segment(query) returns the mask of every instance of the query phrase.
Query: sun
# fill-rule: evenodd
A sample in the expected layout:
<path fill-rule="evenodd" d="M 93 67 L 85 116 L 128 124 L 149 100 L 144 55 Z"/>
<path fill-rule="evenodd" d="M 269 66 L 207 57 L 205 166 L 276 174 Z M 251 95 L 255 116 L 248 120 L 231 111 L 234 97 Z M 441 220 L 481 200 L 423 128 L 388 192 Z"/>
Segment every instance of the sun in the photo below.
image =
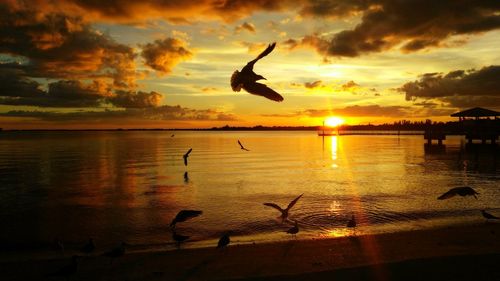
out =
<path fill-rule="evenodd" d="M 344 123 L 344 120 L 342 118 L 335 116 L 330 116 L 325 119 L 325 125 L 329 127 L 336 127 Z"/>

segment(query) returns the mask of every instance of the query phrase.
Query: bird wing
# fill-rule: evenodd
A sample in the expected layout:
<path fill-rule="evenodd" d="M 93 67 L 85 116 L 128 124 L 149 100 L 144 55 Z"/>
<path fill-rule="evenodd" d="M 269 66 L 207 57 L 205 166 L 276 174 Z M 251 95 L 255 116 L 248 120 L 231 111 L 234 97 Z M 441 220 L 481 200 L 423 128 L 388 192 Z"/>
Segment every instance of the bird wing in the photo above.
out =
<path fill-rule="evenodd" d="M 190 148 L 184 156 L 187 157 L 188 157 L 192 150 L 192 148 Z"/>
<path fill-rule="evenodd" d="M 241 149 L 245 149 L 244 148 L 240 141 L 238 139 L 238 144 L 239 144 Z"/>
<path fill-rule="evenodd" d="M 438 200 L 442 200 L 451 198 L 455 196 L 456 196 L 457 192 L 455 188 L 451 189 L 437 198 Z"/>
<path fill-rule="evenodd" d="M 263 205 L 271 207 L 276 209 L 280 211 L 281 212 L 285 211 L 280 207 L 277 205 L 273 203 L 263 203 Z"/>
<path fill-rule="evenodd" d="M 303 195 L 302 193 L 301 195 L 300 195 L 292 201 L 291 201 L 287 207 L 288 210 L 292 208 Z"/>
<path fill-rule="evenodd" d="M 284 98 L 279 94 L 272 89 L 268 87 L 264 84 L 253 82 L 255 83 L 245 83 L 243 86 L 244 89 L 251 94 L 262 96 L 274 101 L 280 102 L 284 100 Z"/>
<path fill-rule="evenodd" d="M 188 162 L 187 164 L 187 155 L 184 155 L 183 157 L 185 166 L 187 166 Z"/>
<path fill-rule="evenodd" d="M 247 63 L 247 64 L 242 71 L 243 73 L 244 71 L 245 70 L 252 70 L 253 68 L 253 66 L 257 61 L 266 56 L 273 51 L 276 45 L 276 43 L 274 42 L 270 44 L 269 44 L 267 48 L 262 52 L 253 60 Z M 248 68 L 250 69 L 247 69 Z"/>

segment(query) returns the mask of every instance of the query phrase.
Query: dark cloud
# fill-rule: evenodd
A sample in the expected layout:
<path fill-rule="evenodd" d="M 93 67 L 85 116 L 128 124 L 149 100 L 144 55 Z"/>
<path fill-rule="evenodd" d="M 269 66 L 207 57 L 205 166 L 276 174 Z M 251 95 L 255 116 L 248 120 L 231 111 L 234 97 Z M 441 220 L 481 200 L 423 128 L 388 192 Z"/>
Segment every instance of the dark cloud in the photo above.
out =
<path fill-rule="evenodd" d="M 251 23 L 245 22 L 240 25 L 236 26 L 234 31 L 236 32 L 234 33 L 240 33 L 240 32 L 245 30 L 251 33 L 256 33 L 256 31 L 255 26 Z"/>
<path fill-rule="evenodd" d="M 354 88 L 359 87 L 359 84 L 358 84 L 351 80 L 346 83 L 340 86 L 344 90 L 349 90 Z"/>
<path fill-rule="evenodd" d="M 148 93 L 140 91 L 136 92 L 128 91 L 117 91 L 116 94 L 108 99 L 109 102 L 118 107 L 127 108 L 146 108 L 155 107 L 159 106 L 162 98 L 162 95 L 158 93 L 153 91 Z"/>
<path fill-rule="evenodd" d="M 330 39 L 324 37 L 312 36 L 317 39 L 310 45 L 323 55 L 353 57 L 363 54 L 382 51 L 401 46 L 401 50 L 405 52 L 412 52 L 432 47 L 444 46 L 446 40 L 453 36 L 475 34 L 492 30 L 500 27 L 500 2 L 495 0 L 475 1 L 467 1 L 445 0 L 441 1 L 403 0 L 389 0 L 325 1 L 306 1 L 302 9 L 302 14 L 306 16 L 335 18 L 361 14 L 361 21 L 353 30 L 344 30 L 337 33 Z M 293 39 L 288 42 L 291 46 L 298 45 L 304 45 L 304 39 Z M 324 41 L 329 41 L 325 47 Z"/>
<path fill-rule="evenodd" d="M 206 109 L 200 110 L 187 108 L 179 106 L 172 106 L 164 105 L 164 106 L 145 108 L 132 108 L 124 110 L 85 111 L 69 112 L 23 111 L 18 110 L 4 113 L 0 113 L 0 116 L 11 117 L 17 117 L 34 118 L 43 120 L 63 122 L 66 121 L 75 121 L 108 120 L 115 119 L 120 120 L 127 119 L 150 120 L 163 120 L 167 121 L 171 120 L 190 121 L 188 120 L 211 121 L 233 121 L 237 120 L 234 115 L 211 109 Z"/>
<path fill-rule="evenodd" d="M 134 87 L 136 75 L 134 59 L 135 55 L 133 49 L 125 45 L 117 43 L 110 37 L 95 30 L 78 16 L 70 16 L 59 13 L 46 14 L 32 9 L 11 10 L 5 3 L 0 5 L 0 53 L 26 58 L 27 62 L 19 66 L 31 77 L 44 77 L 70 79 L 105 77 L 113 80 L 115 87 Z"/>
<path fill-rule="evenodd" d="M 145 61 L 145 64 L 161 73 L 167 74 L 171 73 L 173 68 L 179 63 L 186 60 L 190 59 L 193 55 L 191 51 L 187 49 L 187 43 L 179 39 L 173 38 L 167 38 L 162 40 L 157 40 L 153 43 L 149 43 L 143 46 L 142 47 L 142 52 L 141 54 Z"/>
<path fill-rule="evenodd" d="M 408 82 L 398 89 L 405 94 L 407 100 L 420 99 L 436 99 L 447 103 L 451 106 L 463 108 L 480 106 L 500 108 L 500 66 L 493 65 L 477 70 L 458 70 L 447 73 L 449 74 L 435 73 L 427 73 L 422 75 L 419 80 L 412 82 Z"/>

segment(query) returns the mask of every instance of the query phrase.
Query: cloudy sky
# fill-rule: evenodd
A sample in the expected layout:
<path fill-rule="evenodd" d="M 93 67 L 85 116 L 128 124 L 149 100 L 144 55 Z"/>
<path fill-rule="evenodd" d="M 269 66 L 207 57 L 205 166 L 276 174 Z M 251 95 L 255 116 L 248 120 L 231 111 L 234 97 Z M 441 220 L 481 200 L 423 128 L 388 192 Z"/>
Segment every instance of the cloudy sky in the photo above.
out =
<path fill-rule="evenodd" d="M 190 1 L 150 0 L 146 1 L 126 0 L 103 1 L 89 0 L 3 0 L 0 4 L 0 127 L 7 128 L 184 128 L 221 126 L 288 125 L 319 125 L 326 116 L 340 116 L 350 124 L 391 122 L 397 120 L 452 120 L 448 115 L 459 110 L 479 106 L 500 111 L 500 1 L 432 0 L 316 0 L 210 0 Z M 266 84 L 282 94 L 286 100 L 279 103 L 243 92 L 233 92 L 229 84 L 231 74 L 254 58 L 271 42 L 277 42 L 276 50 L 255 65 L 255 72 L 267 78 Z"/>

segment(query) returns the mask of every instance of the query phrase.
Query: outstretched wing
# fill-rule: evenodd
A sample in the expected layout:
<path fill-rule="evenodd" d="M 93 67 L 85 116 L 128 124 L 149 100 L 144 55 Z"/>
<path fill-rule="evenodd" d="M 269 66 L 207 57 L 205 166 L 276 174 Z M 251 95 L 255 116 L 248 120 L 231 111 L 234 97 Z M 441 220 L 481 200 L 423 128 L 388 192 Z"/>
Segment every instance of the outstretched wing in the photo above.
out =
<path fill-rule="evenodd" d="M 242 73 L 243 72 L 254 69 L 253 68 L 253 66 L 257 61 L 266 56 L 273 51 L 276 45 L 276 44 L 274 41 L 273 43 L 268 45 L 268 47 L 253 60 L 247 63 L 247 65 L 242 69 Z"/>
<path fill-rule="evenodd" d="M 438 200 L 442 200 L 451 198 L 455 196 L 456 194 L 457 196 L 457 191 L 454 187 L 453 189 L 451 189 L 437 198 Z"/>
<path fill-rule="evenodd" d="M 279 94 L 272 89 L 268 87 L 264 84 L 258 83 L 254 82 L 256 83 L 245 83 L 243 86 L 244 89 L 251 94 L 262 96 L 274 101 L 280 102 L 284 100 L 284 98 Z"/>
<path fill-rule="evenodd" d="M 301 195 L 300 195 L 292 201 L 291 201 L 287 207 L 288 210 L 292 208 L 303 195 L 302 193 Z"/>
<path fill-rule="evenodd" d="M 238 144 L 239 144 L 241 149 L 245 149 L 244 148 L 240 141 L 238 139 Z"/>
<path fill-rule="evenodd" d="M 280 207 L 277 205 L 273 203 L 263 203 L 263 205 L 271 207 L 276 209 L 280 211 L 281 212 L 285 211 Z"/>

